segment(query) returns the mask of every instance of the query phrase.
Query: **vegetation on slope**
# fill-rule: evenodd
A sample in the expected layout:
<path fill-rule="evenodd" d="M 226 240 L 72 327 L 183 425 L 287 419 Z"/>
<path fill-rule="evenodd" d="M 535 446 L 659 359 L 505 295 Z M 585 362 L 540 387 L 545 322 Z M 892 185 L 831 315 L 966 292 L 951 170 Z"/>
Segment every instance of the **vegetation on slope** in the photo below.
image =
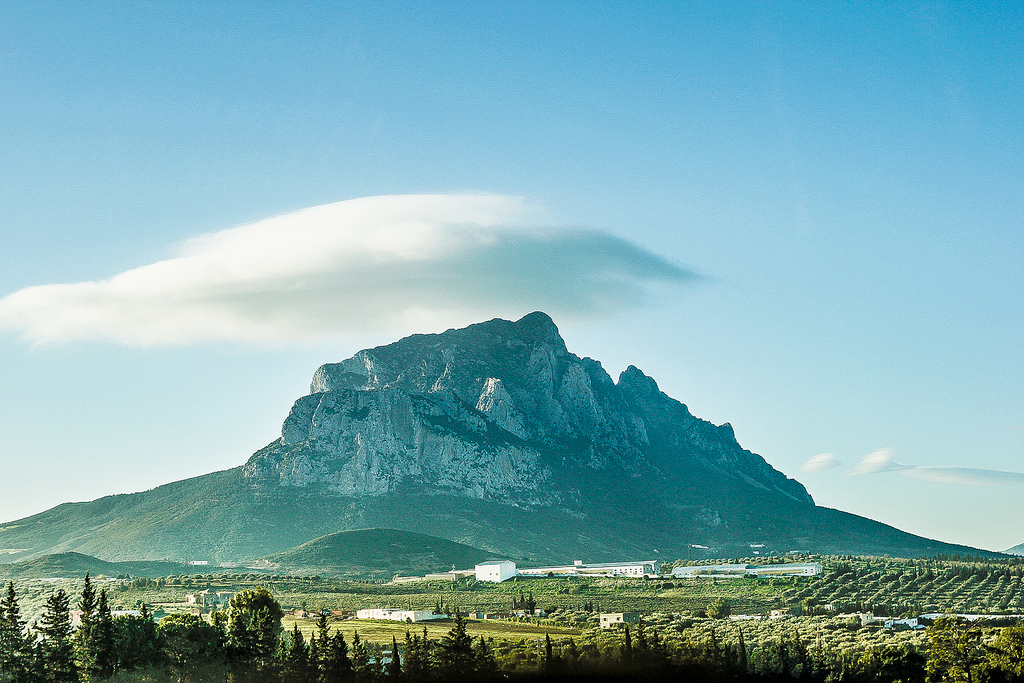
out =
<path fill-rule="evenodd" d="M 448 571 L 454 567 L 460 569 L 471 568 L 477 563 L 496 558 L 494 554 L 471 546 L 428 535 L 391 529 L 364 529 L 330 534 L 313 540 L 291 549 L 266 557 L 267 561 L 287 572 L 301 574 L 318 574 L 328 576 L 354 576 L 389 579 L 396 575 L 421 575 L 425 573 Z"/>
<path fill-rule="evenodd" d="M 157 577 L 164 576 L 183 571 L 183 564 L 176 562 L 162 561 L 108 562 L 91 556 L 73 552 L 48 555 L 34 559 L 0 566 L 0 579 L 35 578 L 80 577 L 88 573 L 94 576 L 123 577 Z"/>

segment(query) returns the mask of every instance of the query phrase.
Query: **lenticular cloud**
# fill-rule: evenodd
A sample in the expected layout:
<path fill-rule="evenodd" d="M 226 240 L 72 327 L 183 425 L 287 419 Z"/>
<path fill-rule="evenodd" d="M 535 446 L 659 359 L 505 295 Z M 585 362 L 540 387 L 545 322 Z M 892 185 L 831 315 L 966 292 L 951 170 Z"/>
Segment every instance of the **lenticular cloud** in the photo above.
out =
<path fill-rule="evenodd" d="M 462 324 L 483 318 L 521 315 L 537 308 L 564 317 L 590 317 L 638 304 L 650 286 L 679 284 L 695 278 L 692 273 L 621 238 L 600 231 L 555 229 L 531 222 L 534 212 L 516 197 L 485 194 L 376 196 L 327 204 L 198 237 L 184 243 L 176 257 L 129 270 L 105 280 L 28 287 L 0 299 L 0 327 L 16 331 L 33 344 L 89 339 L 132 345 L 180 345 L 219 340 L 288 342 L 351 334 Z"/>

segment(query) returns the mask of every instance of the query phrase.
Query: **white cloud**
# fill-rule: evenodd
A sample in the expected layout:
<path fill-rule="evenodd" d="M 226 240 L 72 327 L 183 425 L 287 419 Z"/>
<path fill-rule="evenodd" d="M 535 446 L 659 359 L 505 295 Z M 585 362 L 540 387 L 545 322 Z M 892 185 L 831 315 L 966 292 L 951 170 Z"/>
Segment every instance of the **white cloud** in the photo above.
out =
<path fill-rule="evenodd" d="M 884 448 L 874 451 L 866 456 L 855 466 L 850 470 L 845 473 L 845 476 L 854 476 L 889 471 L 896 471 L 906 469 L 907 466 L 896 463 L 893 459 L 893 453 L 891 449 Z"/>
<path fill-rule="evenodd" d="M 0 327 L 16 331 L 33 344 L 88 339 L 132 345 L 183 345 L 213 340 L 290 341 L 381 331 L 422 331 L 495 317 L 517 317 L 537 309 L 561 318 L 591 317 L 638 304 L 651 286 L 680 284 L 696 277 L 690 272 L 623 239 L 599 231 L 558 229 L 536 225 L 536 212 L 518 198 L 487 194 L 375 196 L 322 205 L 185 241 L 178 256 L 120 273 L 106 280 L 27 287 L 0 299 Z"/>
<path fill-rule="evenodd" d="M 967 486 L 988 486 L 1014 484 L 1024 484 L 1024 473 L 953 466 L 909 466 L 894 462 L 892 449 L 880 449 L 869 454 L 859 463 L 844 475 L 851 476 L 884 472 L 897 472 L 903 476 L 933 483 Z M 805 466 L 815 459 L 813 457 Z"/>
<path fill-rule="evenodd" d="M 916 479 L 935 483 L 974 486 L 986 486 L 1016 484 L 1024 484 L 1024 473 L 974 468 L 943 466 L 918 466 L 901 471 L 902 475 Z"/>
<path fill-rule="evenodd" d="M 805 472 L 817 472 L 831 470 L 837 467 L 841 464 L 837 457 L 832 453 L 822 453 L 812 457 L 801 465 L 801 470 Z"/>

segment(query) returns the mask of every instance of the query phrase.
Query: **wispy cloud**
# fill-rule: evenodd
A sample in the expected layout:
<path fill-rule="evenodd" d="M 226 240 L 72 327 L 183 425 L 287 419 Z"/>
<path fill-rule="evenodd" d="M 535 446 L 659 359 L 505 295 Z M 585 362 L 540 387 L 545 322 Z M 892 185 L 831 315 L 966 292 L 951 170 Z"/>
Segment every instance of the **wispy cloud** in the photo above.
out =
<path fill-rule="evenodd" d="M 802 464 L 800 469 L 805 472 L 818 472 L 832 470 L 839 466 L 841 463 L 837 457 L 832 453 L 822 453 L 812 457 Z"/>
<path fill-rule="evenodd" d="M 183 345 L 212 340 L 289 341 L 381 331 L 404 331 L 462 324 L 496 316 L 515 317 L 536 309 L 567 318 L 592 317 L 639 304 L 651 286 L 678 285 L 696 279 L 692 272 L 625 240 L 600 231 L 559 229 L 536 224 L 536 212 L 517 197 L 486 194 L 375 196 L 323 205 L 195 238 L 183 244 L 178 256 L 129 270 L 105 280 L 28 287 L 0 299 L 0 327 L 16 331 L 33 344 L 88 339 L 131 345 Z"/>
<path fill-rule="evenodd" d="M 911 467 L 900 474 L 919 480 L 937 483 L 973 486 L 988 486 L 1012 484 L 1024 484 L 1024 473 L 963 467 L 927 466 Z"/>
<path fill-rule="evenodd" d="M 900 475 L 927 482 L 965 486 L 988 486 L 1014 484 L 1024 484 L 1024 473 L 985 469 L 953 466 L 912 466 L 899 463 L 894 460 L 892 450 L 887 448 L 877 450 L 869 454 L 852 469 L 844 473 L 845 477 L 886 472 L 898 472 Z"/>
<path fill-rule="evenodd" d="M 896 463 L 893 459 L 893 453 L 891 449 L 885 448 L 874 451 L 866 456 L 855 466 L 844 474 L 847 476 L 853 476 L 906 469 L 907 466 Z"/>

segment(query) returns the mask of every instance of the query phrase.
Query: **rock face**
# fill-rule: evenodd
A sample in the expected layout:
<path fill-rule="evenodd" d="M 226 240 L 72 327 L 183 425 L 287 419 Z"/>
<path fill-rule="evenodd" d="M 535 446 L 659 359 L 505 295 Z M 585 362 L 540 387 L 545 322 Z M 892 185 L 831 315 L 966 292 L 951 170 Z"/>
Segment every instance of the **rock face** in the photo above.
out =
<path fill-rule="evenodd" d="M 244 466 L 170 483 L 147 491 L 64 505 L 0 526 L 0 563 L 73 550 L 111 560 L 199 557 L 238 562 L 265 556 L 331 533 L 370 528 L 400 530 L 457 541 L 491 553 L 538 562 L 609 561 L 629 558 L 744 557 L 755 544 L 762 553 L 804 549 L 822 553 L 883 554 L 905 557 L 986 552 L 924 539 L 861 517 L 814 505 L 804 488 L 739 446 L 729 425 L 716 426 L 692 416 L 684 405 L 660 392 L 654 380 L 631 366 L 614 382 L 596 361 L 569 354 L 550 317 L 536 312 L 516 322 L 494 320 L 441 334 L 412 336 L 318 369 L 309 394 L 297 400 L 284 423 L 281 437 L 253 455 Z"/>
<path fill-rule="evenodd" d="M 726 478 L 733 483 L 807 505 L 814 504 L 802 485 L 773 469 L 764 459 L 740 447 L 729 425 L 716 426 L 692 416 L 686 406 L 660 392 L 655 381 L 631 365 L 615 383 L 598 362 L 569 353 L 551 318 L 537 311 L 515 322 L 497 319 L 436 335 L 414 335 L 389 345 L 362 351 L 342 362 L 322 366 L 313 377 L 310 394 L 297 400 L 285 422 L 280 439 L 255 454 L 243 468 L 243 475 L 257 482 L 297 488 L 318 487 L 343 496 L 365 497 L 404 492 L 455 495 L 528 508 L 539 506 L 579 508 L 597 481 L 631 480 L 669 500 L 677 497 L 674 485 L 680 477 Z"/>

